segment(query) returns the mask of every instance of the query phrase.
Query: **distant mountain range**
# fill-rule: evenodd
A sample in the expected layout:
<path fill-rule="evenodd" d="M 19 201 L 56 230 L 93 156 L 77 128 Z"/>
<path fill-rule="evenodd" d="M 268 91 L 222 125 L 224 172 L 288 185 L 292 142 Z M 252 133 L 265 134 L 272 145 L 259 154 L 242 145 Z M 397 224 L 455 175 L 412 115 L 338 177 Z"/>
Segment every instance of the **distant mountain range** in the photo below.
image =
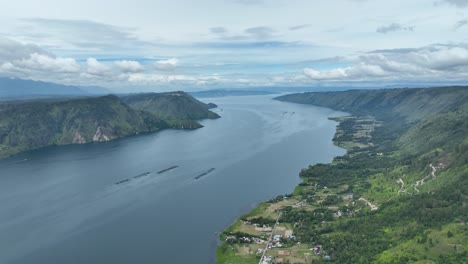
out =
<path fill-rule="evenodd" d="M 0 77 L 0 97 L 7 98 L 26 98 L 37 97 L 35 98 L 58 96 L 69 96 L 92 95 L 105 95 L 112 92 L 102 87 L 90 86 L 71 86 L 47 82 L 29 80 L 13 78 L 4 78 Z"/>
<path fill-rule="evenodd" d="M 138 94 L 119 97 L 112 95 L 96 97 L 81 97 L 77 98 L 25 100 L 18 101 L 10 100 L 0 104 L 0 159 L 20 152 L 52 145 L 80 144 L 95 142 L 107 141 L 132 135 L 157 131 L 165 128 L 192 129 L 203 127 L 195 120 L 209 118 L 209 119 L 220 118 L 217 114 L 208 110 L 216 105 L 203 103 L 183 92 L 172 92 L 159 94 Z"/>
<path fill-rule="evenodd" d="M 201 91 L 191 92 L 189 93 L 195 97 L 201 98 L 208 97 L 216 97 L 235 96 L 247 96 L 260 95 L 264 95 L 277 94 L 277 92 L 268 91 L 256 90 L 223 90 L 219 89 L 221 90 L 213 90 Z"/>

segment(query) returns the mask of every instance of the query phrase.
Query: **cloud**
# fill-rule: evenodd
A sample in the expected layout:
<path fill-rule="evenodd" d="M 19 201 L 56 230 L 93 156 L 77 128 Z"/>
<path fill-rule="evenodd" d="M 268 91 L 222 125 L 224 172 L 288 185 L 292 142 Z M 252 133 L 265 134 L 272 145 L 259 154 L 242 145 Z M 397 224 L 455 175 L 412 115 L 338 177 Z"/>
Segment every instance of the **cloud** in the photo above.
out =
<path fill-rule="evenodd" d="M 300 25 L 297 25 L 289 27 L 289 30 L 293 31 L 298 30 L 300 30 L 306 28 L 311 27 L 311 24 L 304 24 Z"/>
<path fill-rule="evenodd" d="M 274 33 L 278 32 L 276 30 L 270 27 L 264 26 L 259 26 L 255 27 L 245 28 L 242 32 L 235 33 L 231 33 L 227 28 L 223 27 L 213 27 L 209 29 L 210 33 L 214 35 L 218 38 L 224 41 L 247 41 L 249 40 L 254 41 L 270 39 L 277 37 L 279 37 Z"/>
<path fill-rule="evenodd" d="M 98 76 L 108 76 L 112 74 L 112 69 L 108 66 L 98 61 L 97 59 L 93 58 L 88 58 L 86 62 L 87 67 L 87 71 L 86 73 L 91 75 Z"/>
<path fill-rule="evenodd" d="M 247 5 L 259 5 L 263 4 L 263 1 L 261 0 L 234 0 L 233 2 L 238 4 Z"/>
<path fill-rule="evenodd" d="M 130 74 L 128 77 L 128 81 L 131 83 L 149 84 L 154 83 L 177 83 L 201 85 L 212 84 L 217 83 L 223 79 L 217 75 L 203 75 L 199 76 L 187 75 L 173 75 L 151 74 L 145 74 L 137 73 L 135 74 Z"/>
<path fill-rule="evenodd" d="M 20 33 L 31 38 L 32 41 L 45 43 L 52 48 L 57 48 L 61 49 L 65 47 L 72 49 L 85 49 L 105 51 L 124 49 L 132 49 L 139 47 L 151 46 L 153 44 L 140 40 L 135 34 L 136 28 L 125 28 L 107 24 L 86 20 L 53 19 L 37 18 L 21 19 L 27 25 L 19 29 Z M 39 34 L 32 34 L 29 32 L 42 32 Z"/>
<path fill-rule="evenodd" d="M 214 42 L 198 43 L 193 45 L 200 48 L 227 50 L 238 49 L 244 49 L 248 50 L 257 49 L 265 51 L 266 49 L 295 48 L 303 48 L 307 46 L 309 48 L 313 45 L 307 45 L 303 43 L 297 42 L 268 41 L 254 41 L 232 42 L 222 42 Z"/>
<path fill-rule="evenodd" d="M 135 61 L 121 60 L 123 61 L 115 61 L 114 63 L 122 72 L 127 73 L 133 73 L 140 72 L 144 71 L 144 68 L 139 62 Z"/>
<path fill-rule="evenodd" d="M 80 67 L 74 59 L 68 58 L 55 58 L 45 55 L 36 53 L 32 53 L 27 59 L 14 60 L 3 65 L 11 66 L 19 70 L 26 70 L 39 71 L 51 73 L 75 73 L 80 71 Z"/>
<path fill-rule="evenodd" d="M 435 45 L 406 51 L 400 50 L 396 52 L 376 52 L 364 54 L 355 59 L 353 65 L 348 67 L 344 67 L 327 70 L 321 70 L 310 68 L 304 68 L 304 74 L 311 79 L 319 81 L 327 80 L 330 81 L 354 81 L 388 79 L 396 79 L 400 80 L 413 79 L 437 80 L 455 78 L 464 79 L 468 78 L 468 46 L 464 45 L 455 46 L 441 45 Z"/>
<path fill-rule="evenodd" d="M 468 24 L 468 19 L 462 19 L 464 20 L 457 21 L 454 27 L 455 30 L 457 30 L 462 27 L 463 27 Z"/>
<path fill-rule="evenodd" d="M 63 74 L 75 73 L 79 72 L 81 67 L 74 59 L 58 57 L 51 53 L 42 49 L 39 46 L 30 44 L 25 44 L 12 40 L 4 38 L 0 38 L 0 71 L 4 74 L 9 74 L 14 76 L 31 75 L 41 75 L 54 73 Z"/>
<path fill-rule="evenodd" d="M 22 59 L 26 59 L 30 57 L 30 55 L 34 53 L 44 55 L 51 57 L 56 56 L 36 45 L 30 44 L 25 44 L 6 38 L 0 37 L 0 62 Z"/>
<path fill-rule="evenodd" d="M 456 70 L 455 68 L 464 66 L 468 66 L 468 47 L 450 47 L 448 48 L 442 48 L 435 50 L 423 50 L 418 52 L 414 52 L 407 55 L 409 61 L 413 62 L 423 67 L 428 68 L 433 70 L 444 71 Z"/>
<path fill-rule="evenodd" d="M 214 34 L 217 34 L 222 35 L 228 33 L 228 30 L 224 27 L 212 27 L 211 29 L 210 27 L 210 32 Z"/>
<path fill-rule="evenodd" d="M 247 28 L 245 31 L 246 34 L 258 39 L 264 39 L 273 37 L 276 31 L 270 27 L 260 26 L 261 27 L 257 27 Z"/>
<path fill-rule="evenodd" d="M 406 27 L 401 25 L 397 23 L 393 23 L 387 26 L 382 26 L 376 29 L 376 32 L 380 33 L 385 34 L 398 31 L 414 31 L 414 27 Z"/>
<path fill-rule="evenodd" d="M 382 77 L 386 75 L 385 71 L 381 67 L 377 65 L 373 65 L 364 63 L 360 63 L 352 67 L 340 68 L 322 71 L 320 71 L 308 68 L 304 68 L 304 74 L 308 77 L 314 80 L 336 80 L 353 79 L 351 80 L 373 77 Z"/>
<path fill-rule="evenodd" d="M 175 58 L 171 58 L 171 59 L 157 61 L 154 65 L 157 70 L 166 71 L 170 71 L 175 69 L 176 68 L 179 61 Z"/>
<path fill-rule="evenodd" d="M 462 7 L 467 7 L 468 5 L 468 1 L 466 0 L 444 0 L 445 3 L 446 1 L 446 3 L 454 5 L 461 8 Z"/>

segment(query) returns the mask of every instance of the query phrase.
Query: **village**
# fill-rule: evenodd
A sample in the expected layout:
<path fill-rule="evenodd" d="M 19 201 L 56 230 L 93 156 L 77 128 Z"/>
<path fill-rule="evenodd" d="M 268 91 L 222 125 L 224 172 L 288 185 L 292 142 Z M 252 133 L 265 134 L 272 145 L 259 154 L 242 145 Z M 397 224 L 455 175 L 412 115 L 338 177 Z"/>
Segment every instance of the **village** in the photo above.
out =
<path fill-rule="evenodd" d="M 326 187 L 313 182 L 297 186 L 292 195 L 281 195 L 267 202 L 260 204 L 256 209 L 240 218 L 237 223 L 230 227 L 225 233 L 225 244 L 229 246 L 228 250 L 231 254 L 232 259 L 239 259 L 239 263 L 257 263 L 261 264 L 280 263 L 308 263 L 333 261 L 333 255 L 318 242 L 308 241 L 302 241 L 302 237 L 297 237 L 293 230 L 299 227 L 299 223 L 288 217 L 288 212 L 295 211 L 301 211 L 310 215 L 310 217 L 317 221 L 317 225 L 324 226 L 338 218 L 347 217 L 352 217 L 357 213 L 364 211 L 374 211 L 379 209 L 377 205 L 363 197 L 358 197 L 350 191 L 350 186 L 346 184 Z M 369 126 L 361 126 L 356 129 L 355 136 L 361 139 L 369 136 L 368 131 L 373 129 L 374 125 Z M 368 147 L 363 142 L 352 147 Z M 365 118 L 365 122 L 372 122 L 375 120 Z M 345 143 L 351 145 L 357 141 Z M 335 162 L 342 162 L 338 158 Z"/>
<path fill-rule="evenodd" d="M 280 196 L 272 200 L 259 206 L 259 210 L 256 210 L 241 218 L 236 224 L 231 227 L 229 234 L 224 237 L 225 243 L 231 246 L 237 255 L 243 257 L 247 263 L 271 264 L 276 263 L 310 263 L 314 260 L 331 260 L 332 256 L 328 255 L 322 245 L 318 244 L 301 243 L 294 233 L 295 223 L 287 222 L 282 219 L 282 211 L 286 208 L 293 208 L 313 211 L 316 207 L 312 205 L 305 200 L 301 200 L 296 196 Z M 343 214 L 337 206 L 330 206 L 333 218 L 341 217 Z M 353 198 L 353 194 L 346 194 L 343 201 L 350 202 Z M 326 188 L 321 189 L 327 192 Z"/>

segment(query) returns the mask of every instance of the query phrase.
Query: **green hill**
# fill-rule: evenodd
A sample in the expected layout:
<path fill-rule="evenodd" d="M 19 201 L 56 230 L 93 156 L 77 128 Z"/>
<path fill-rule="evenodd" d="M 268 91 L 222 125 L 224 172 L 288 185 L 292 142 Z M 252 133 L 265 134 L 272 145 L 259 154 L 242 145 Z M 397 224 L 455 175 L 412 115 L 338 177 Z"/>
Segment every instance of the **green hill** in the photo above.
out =
<path fill-rule="evenodd" d="M 173 127 L 178 128 L 187 128 L 192 129 L 202 127 L 194 120 L 205 119 L 214 119 L 220 117 L 215 113 L 208 110 L 217 106 L 213 104 L 204 104 L 185 92 L 177 91 L 178 92 L 156 93 L 148 93 L 123 96 L 122 100 L 130 106 L 135 109 L 149 112 L 158 116 L 165 120 Z"/>
<path fill-rule="evenodd" d="M 343 158 L 336 159 L 333 164 L 312 166 L 301 172 L 301 176 L 305 179 L 304 186 L 315 184 L 328 187 L 328 195 L 334 191 L 339 196 L 351 193 L 356 198 L 362 198 L 376 206 L 355 207 L 360 202 L 355 200 L 354 204 L 339 201 L 332 205 L 340 206 L 344 216 L 325 225 L 309 230 L 307 226 L 303 226 L 303 235 L 320 243 L 338 263 L 401 263 L 422 261 L 420 263 L 461 263 L 468 261 L 468 209 L 468 87 L 441 87 L 422 89 L 390 89 L 386 90 L 296 94 L 279 97 L 278 100 L 318 105 L 346 111 L 357 117 L 346 124 L 343 119 L 338 127 L 343 135 L 334 137 L 337 144 L 342 146 L 347 141 L 357 142 L 362 145 L 354 145 Z M 368 117 L 375 118 L 373 131 L 366 138 L 358 133 L 371 123 L 361 121 Z"/>
<path fill-rule="evenodd" d="M 151 93 L 130 95 L 122 97 L 122 100 L 133 108 L 153 113 L 166 120 L 185 120 L 210 119 L 214 119 L 220 117 L 215 113 L 208 110 L 217 106 L 213 104 L 204 104 L 185 92 L 177 91 L 178 92 L 158 93 Z"/>
<path fill-rule="evenodd" d="M 257 231 L 251 223 L 269 223 L 279 217 L 279 228 L 286 229 L 293 237 L 282 236 L 279 247 L 270 249 L 266 255 L 292 263 L 468 263 L 468 165 L 468 87 L 442 87 L 422 89 L 396 89 L 292 94 L 275 98 L 278 100 L 327 107 L 348 112 L 351 116 L 332 118 L 338 122 L 334 143 L 349 150 L 346 155 L 335 158 L 331 164 L 316 164 L 302 170 L 300 174 L 303 181 L 291 195 L 278 197 L 261 205 L 225 231 L 221 236 L 225 242 L 218 248 L 218 263 L 258 263 L 260 256 L 254 252 L 260 247 L 254 243 L 247 243 L 255 238 L 266 239 L 270 234 Z M 274 231 L 281 236 L 286 231 Z"/>
<path fill-rule="evenodd" d="M 356 115 L 365 115 L 369 114 L 377 116 L 381 118 L 394 118 L 403 117 L 410 121 L 419 120 L 435 113 L 453 111 L 459 110 L 468 112 L 468 87 L 442 87 L 438 88 L 415 88 L 393 89 L 367 90 L 352 90 L 340 92 L 315 92 L 285 95 L 275 98 L 277 100 L 328 107 L 352 113 Z"/>
<path fill-rule="evenodd" d="M 158 104 L 144 104 L 152 106 L 147 111 L 137 110 L 138 106 L 126 104 L 120 97 L 109 95 L 110 96 L 71 99 L 39 100 L 27 101 L 10 101 L 0 105 L 0 158 L 24 151 L 51 145 L 80 144 L 91 142 L 107 141 L 141 133 L 152 132 L 167 128 L 173 128 L 192 129 L 202 127 L 195 119 L 218 117 L 215 113 L 208 110 L 208 106 L 188 96 L 181 100 L 174 99 L 167 94 L 162 95 L 154 94 L 147 94 L 131 96 L 124 99 L 134 103 L 138 101 L 145 102 L 154 102 L 154 98 L 161 98 Z"/>

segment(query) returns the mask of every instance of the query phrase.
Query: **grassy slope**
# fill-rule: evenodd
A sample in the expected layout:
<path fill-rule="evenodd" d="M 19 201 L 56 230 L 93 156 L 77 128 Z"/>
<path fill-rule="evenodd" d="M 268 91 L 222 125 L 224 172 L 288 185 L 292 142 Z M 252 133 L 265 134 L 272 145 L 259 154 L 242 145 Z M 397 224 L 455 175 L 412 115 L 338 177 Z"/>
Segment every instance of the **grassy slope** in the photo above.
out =
<path fill-rule="evenodd" d="M 312 93 L 289 95 L 278 98 L 279 100 L 302 103 L 308 103 L 347 111 L 357 115 L 372 115 L 384 123 L 373 134 L 374 147 L 352 150 L 342 160 L 331 165 L 318 165 L 309 167 L 301 173 L 307 183 L 317 183 L 335 187 L 348 183 L 348 190 L 356 196 L 364 197 L 381 207 L 376 212 L 362 211 L 334 222 L 325 228 L 313 228 L 304 226 L 302 232 L 303 238 L 315 240 L 325 245 L 340 263 L 360 263 L 372 262 L 393 263 L 423 260 L 426 259 L 443 263 L 445 261 L 467 261 L 467 226 L 455 223 L 468 221 L 467 207 L 468 199 L 468 89 L 464 87 L 452 87 L 448 88 L 418 89 L 402 89 L 367 91 L 354 91 L 331 93 Z M 442 165 L 438 170 L 436 179 L 428 178 L 425 185 L 419 187 L 419 193 L 410 185 L 430 174 L 430 163 Z M 399 187 L 395 182 L 400 179 L 405 180 L 407 188 L 405 193 L 398 193 Z M 442 236 L 451 228 L 456 235 L 449 238 Z"/>
<path fill-rule="evenodd" d="M 285 201 L 273 201 L 270 206 L 283 212 L 280 223 L 293 226 L 298 241 L 311 247 L 320 244 L 323 249 L 321 255 L 296 259 L 298 263 L 315 263 L 328 262 L 322 258 L 327 254 L 331 256 L 331 261 L 337 263 L 468 263 L 468 207 L 468 117 L 468 89 L 464 87 L 450 87 L 429 89 L 401 89 L 294 94 L 279 97 L 278 100 L 323 106 L 349 112 L 356 117 L 336 118 L 339 123 L 334 141 L 337 145 L 348 148 L 346 156 L 336 158 L 332 164 L 318 164 L 305 169 L 300 173 L 304 181 L 297 187 L 290 200 L 303 201 L 302 206 L 279 206 Z M 219 263 L 231 263 L 230 257 L 246 256 L 239 251 L 223 255 L 218 249 Z M 374 210 L 358 198 L 366 199 L 379 208 Z M 430 163 L 437 167 L 436 178 L 432 177 Z M 341 212 L 341 217 L 330 217 L 337 211 Z M 425 178 L 423 186 L 416 184 Z M 254 259 L 255 255 L 249 255 L 250 259 Z M 399 182 L 404 181 L 404 188 Z M 296 246 L 285 249 L 293 250 Z"/>

